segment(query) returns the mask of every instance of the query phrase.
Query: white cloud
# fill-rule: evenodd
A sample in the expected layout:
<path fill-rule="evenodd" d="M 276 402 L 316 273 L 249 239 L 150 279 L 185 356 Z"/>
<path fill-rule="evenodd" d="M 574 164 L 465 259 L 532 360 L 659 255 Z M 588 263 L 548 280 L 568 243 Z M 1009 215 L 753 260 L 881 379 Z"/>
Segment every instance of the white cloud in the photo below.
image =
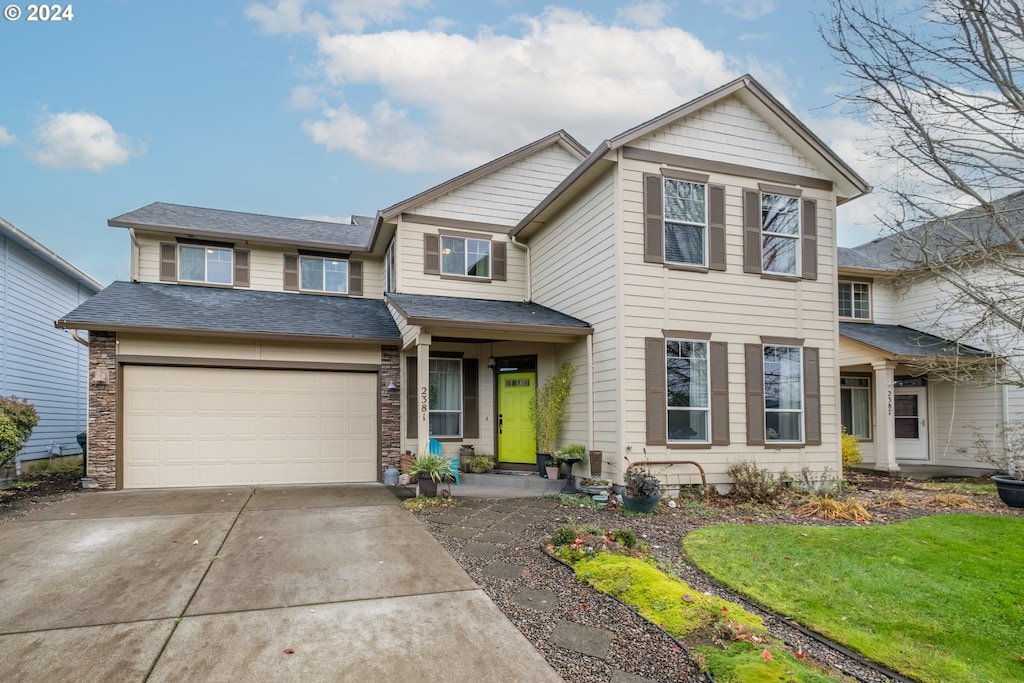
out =
<path fill-rule="evenodd" d="M 265 32 L 275 34 L 323 33 L 336 30 L 362 32 L 368 26 L 374 24 L 388 24 L 405 18 L 407 8 L 418 8 L 427 5 L 430 0 L 331 0 L 316 2 L 305 0 L 275 0 L 270 3 L 252 3 L 245 10 L 246 16 L 259 23 Z"/>
<path fill-rule="evenodd" d="M 63 112 L 43 115 L 41 123 L 34 133 L 38 146 L 31 154 L 32 159 L 41 165 L 56 168 L 101 171 L 111 166 L 125 164 L 132 156 L 141 156 L 145 151 L 143 146 L 134 144 L 127 136 L 116 133 L 110 123 L 98 115 L 86 112 Z"/>
<path fill-rule="evenodd" d="M 391 31 L 368 34 L 339 33 L 318 36 L 320 82 L 316 83 L 322 101 L 317 114 L 305 120 L 304 128 L 316 142 L 329 149 L 349 152 L 380 165 L 409 171 L 443 168 L 468 168 L 565 126 L 588 147 L 725 83 L 748 69 L 707 48 L 693 35 L 674 27 L 637 29 L 601 24 L 587 14 L 550 8 L 538 17 L 520 17 L 521 34 L 503 35 L 485 29 L 471 37 L 434 31 Z M 362 105 L 358 94 L 374 92 L 374 103 Z"/>
<path fill-rule="evenodd" d="M 773 0 L 701 0 L 705 4 L 714 4 L 720 7 L 724 13 L 746 20 L 753 20 L 761 17 L 774 11 L 775 5 Z"/>
<path fill-rule="evenodd" d="M 617 17 L 620 21 L 641 27 L 652 28 L 661 26 L 669 11 L 669 7 L 664 0 L 637 0 L 631 4 L 618 10 Z"/>
<path fill-rule="evenodd" d="M 10 145 L 14 143 L 17 139 L 15 135 L 11 133 L 4 127 L 0 125 L 0 147 Z"/>

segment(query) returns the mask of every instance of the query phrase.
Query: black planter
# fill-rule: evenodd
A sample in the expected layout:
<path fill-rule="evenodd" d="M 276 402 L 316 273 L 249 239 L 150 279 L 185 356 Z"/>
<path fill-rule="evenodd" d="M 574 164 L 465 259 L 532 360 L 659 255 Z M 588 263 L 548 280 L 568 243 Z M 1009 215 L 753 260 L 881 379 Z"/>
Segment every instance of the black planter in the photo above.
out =
<path fill-rule="evenodd" d="M 537 458 L 538 472 L 541 477 L 547 478 L 546 471 L 546 467 L 548 463 L 551 458 L 551 455 L 546 453 L 537 453 Z"/>
<path fill-rule="evenodd" d="M 660 494 L 648 497 L 634 497 L 630 496 L 624 491 L 622 495 L 623 501 L 623 507 L 627 510 L 644 513 L 651 513 L 657 505 L 660 499 Z"/>
<path fill-rule="evenodd" d="M 428 497 L 436 497 L 438 483 L 428 474 L 419 474 L 417 478 L 419 494 Z"/>
<path fill-rule="evenodd" d="M 993 475 L 991 478 L 995 484 L 1000 498 L 1007 506 L 1015 508 L 1024 508 L 1024 481 L 1001 475 Z"/>

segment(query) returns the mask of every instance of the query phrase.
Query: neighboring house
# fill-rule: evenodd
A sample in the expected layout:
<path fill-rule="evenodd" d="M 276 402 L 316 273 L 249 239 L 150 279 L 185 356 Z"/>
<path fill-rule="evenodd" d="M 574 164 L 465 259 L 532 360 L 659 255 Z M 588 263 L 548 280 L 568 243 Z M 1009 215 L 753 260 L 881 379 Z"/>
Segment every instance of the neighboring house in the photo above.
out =
<path fill-rule="evenodd" d="M 1024 285 L 972 260 L 970 242 L 1002 252 L 1000 258 L 1014 258 L 998 248 L 1008 240 L 979 210 L 969 210 L 912 229 L 901 235 L 890 235 L 853 248 L 839 248 L 840 381 L 842 425 L 859 438 L 866 466 L 891 472 L 920 470 L 962 472 L 992 468 L 974 458 L 977 433 L 999 442 L 999 426 L 1024 415 L 1024 388 L 998 381 L 999 376 L 1021 376 L 1023 350 L 1019 331 L 997 322 L 979 324 L 981 311 L 961 292 L 921 268 L 925 252 L 934 263 L 945 261 L 979 285 L 991 282 L 1007 296 L 1019 296 Z M 996 209 L 1022 227 L 1023 192 L 996 202 Z"/>
<path fill-rule="evenodd" d="M 88 353 L 86 347 L 76 342 L 68 331 L 55 329 L 52 322 L 71 308 L 77 306 L 102 289 L 102 285 L 7 221 L 0 217 L 0 395 L 13 395 L 32 402 L 41 419 L 18 456 L 19 461 L 82 453 L 75 436 L 86 429 L 86 414 Z"/>
<path fill-rule="evenodd" d="M 603 143 L 591 153 L 560 131 L 348 226 L 155 203 L 109 221 L 132 234 L 132 282 L 117 282 L 57 323 L 91 332 L 90 475 L 103 488 L 373 480 L 405 450 L 424 451 L 432 437 L 453 455 L 463 443 L 496 455 L 503 467 L 525 467 L 536 461 L 528 401 L 563 360 L 577 365 L 569 415 L 559 443 L 579 442 L 603 453 L 606 475 L 620 480 L 627 463 L 644 459 L 700 461 L 712 482 L 725 483 L 729 463 L 752 459 L 775 470 L 839 471 L 835 206 L 867 192 L 869 186 L 754 80 L 746 76 Z"/>

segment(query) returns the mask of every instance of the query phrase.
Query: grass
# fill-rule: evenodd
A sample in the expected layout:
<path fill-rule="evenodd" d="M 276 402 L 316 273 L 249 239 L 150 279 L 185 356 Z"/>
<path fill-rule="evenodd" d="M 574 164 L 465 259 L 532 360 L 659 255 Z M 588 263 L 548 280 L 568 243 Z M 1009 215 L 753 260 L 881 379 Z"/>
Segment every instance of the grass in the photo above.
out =
<path fill-rule="evenodd" d="M 694 531 L 683 540 L 688 555 L 700 568 L 728 586 L 898 672 L 927 683 L 1024 680 L 1024 644 L 1019 636 L 1024 617 L 1024 594 L 1019 583 L 1020 569 L 1024 564 L 1024 519 L 968 515 L 944 515 L 917 519 L 889 526 L 850 527 L 716 526 Z"/>

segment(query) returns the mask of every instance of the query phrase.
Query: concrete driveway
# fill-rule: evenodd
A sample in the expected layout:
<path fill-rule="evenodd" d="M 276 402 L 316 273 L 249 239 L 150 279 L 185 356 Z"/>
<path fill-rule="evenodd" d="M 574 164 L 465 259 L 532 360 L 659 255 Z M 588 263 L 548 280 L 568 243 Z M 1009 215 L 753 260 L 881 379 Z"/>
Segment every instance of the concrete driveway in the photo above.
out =
<path fill-rule="evenodd" d="M 383 486 L 371 484 L 276 488 L 260 487 L 88 493 L 0 527 L 0 667 L 5 681 L 384 681 L 561 681 L 525 638 L 409 512 Z"/>

